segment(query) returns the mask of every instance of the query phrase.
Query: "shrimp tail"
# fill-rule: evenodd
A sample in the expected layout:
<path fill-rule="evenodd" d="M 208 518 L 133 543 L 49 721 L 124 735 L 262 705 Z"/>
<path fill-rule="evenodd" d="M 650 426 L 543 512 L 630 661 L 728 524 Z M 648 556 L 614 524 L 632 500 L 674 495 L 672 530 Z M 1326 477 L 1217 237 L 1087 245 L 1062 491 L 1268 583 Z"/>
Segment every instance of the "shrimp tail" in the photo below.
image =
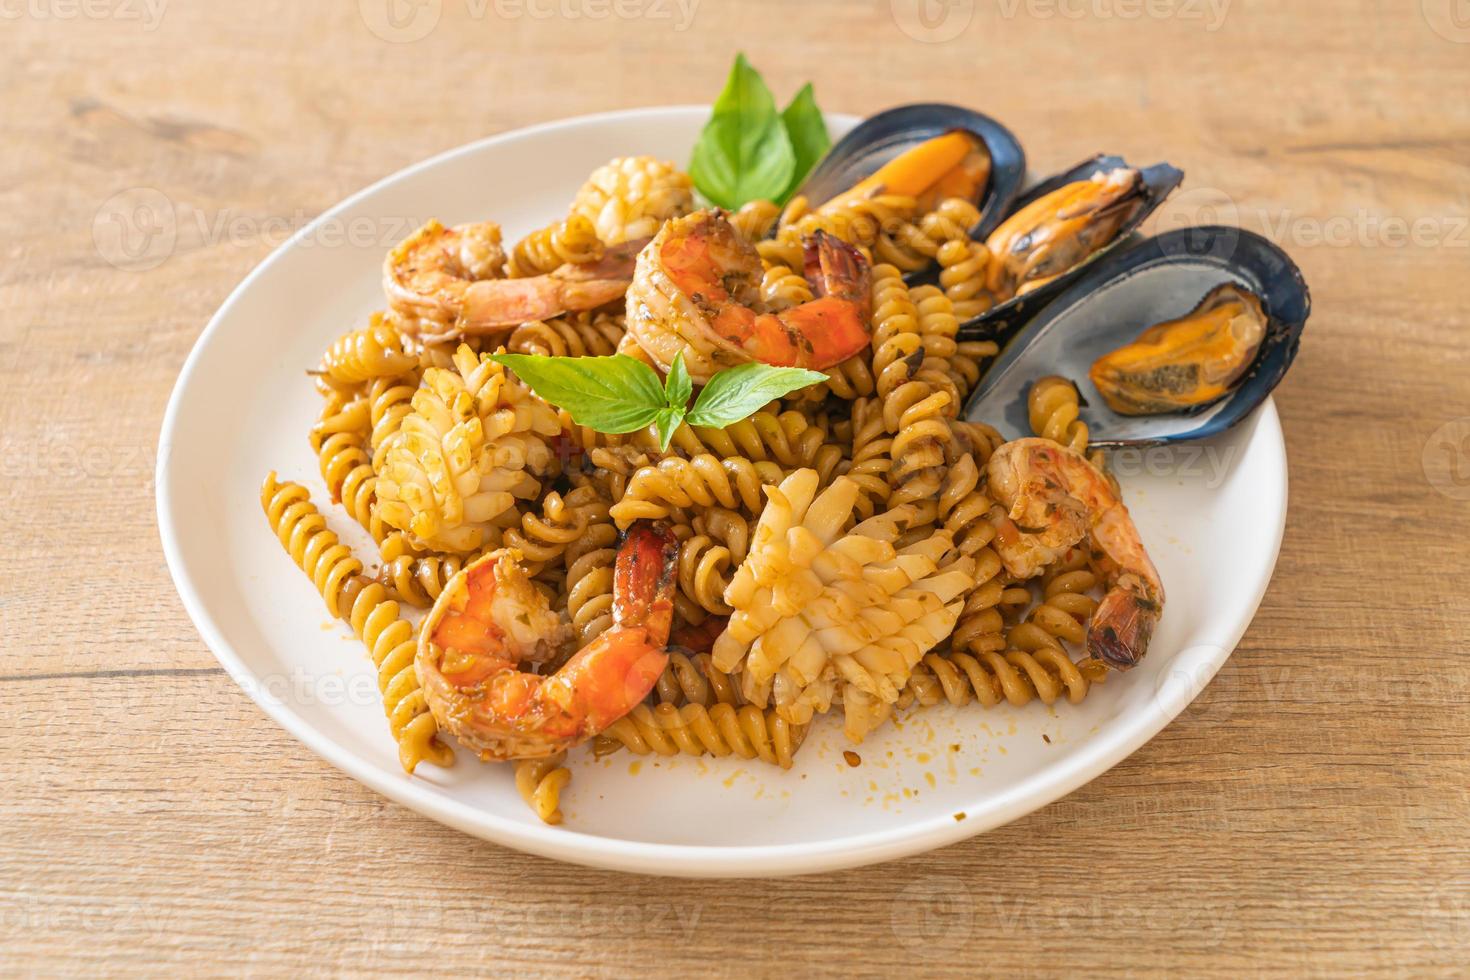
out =
<path fill-rule="evenodd" d="M 499 332 L 534 320 L 543 320 L 565 313 L 592 309 L 622 298 L 633 277 L 637 253 L 647 243 L 645 239 L 623 243 L 607 250 L 603 257 L 591 263 L 566 264 L 545 275 L 526 278 L 483 280 L 472 283 L 466 290 L 457 326 L 464 335 Z"/>
<path fill-rule="evenodd" d="M 574 656 L 561 673 L 580 678 L 576 686 L 550 681 L 561 689 L 550 697 L 564 704 L 578 703 L 571 713 L 584 719 L 582 733 L 600 732 L 628 713 L 650 693 L 669 662 L 666 647 L 672 623 L 679 543 L 668 523 L 639 520 L 629 530 L 616 560 L 613 615 L 616 627 L 600 635 Z"/>
<path fill-rule="evenodd" d="M 1106 594 L 1095 611 L 1088 629 L 1087 642 L 1088 652 L 1116 669 L 1126 670 L 1136 666 L 1146 653 L 1161 612 L 1161 602 L 1150 594 L 1150 590 L 1138 576 L 1124 573 Z"/>
<path fill-rule="evenodd" d="M 871 273 L 868 261 L 856 247 L 818 228 L 815 233 L 804 241 L 804 274 L 816 297 L 834 296 L 860 305 L 863 319 L 867 319 L 870 311 L 871 295 Z"/>
<path fill-rule="evenodd" d="M 639 520 L 629 528 L 616 561 L 613 614 L 615 623 L 622 627 L 643 627 L 659 647 L 666 644 L 672 626 L 674 593 L 679 547 L 679 542 L 667 522 Z"/>

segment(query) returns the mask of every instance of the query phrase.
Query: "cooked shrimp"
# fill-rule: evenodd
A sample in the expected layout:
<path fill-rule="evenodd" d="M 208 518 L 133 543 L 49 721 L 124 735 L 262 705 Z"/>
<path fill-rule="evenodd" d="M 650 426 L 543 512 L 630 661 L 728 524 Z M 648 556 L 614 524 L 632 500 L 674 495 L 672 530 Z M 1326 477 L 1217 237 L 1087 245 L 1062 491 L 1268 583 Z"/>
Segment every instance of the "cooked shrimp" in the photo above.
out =
<path fill-rule="evenodd" d="M 649 695 L 667 663 L 666 645 L 672 622 L 678 542 L 668 526 L 640 520 L 629 531 L 615 563 L 613 626 L 586 645 L 553 674 L 541 675 L 519 670 L 521 662 L 544 663 L 571 642 L 574 632 L 527 577 L 512 550 L 499 550 L 476 560 L 452 580 L 435 604 L 421 631 L 416 663 L 428 703 L 438 723 L 487 761 L 546 757 L 600 733 Z"/>
<path fill-rule="evenodd" d="M 1088 652 L 1120 670 L 1132 667 L 1143 657 L 1164 605 L 1164 589 L 1127 510 L 1104 475 L 1081 455 L 1048 439 L 1026 438 L 1003 444 L 988 461 L 990 493 L 1009 510 L 999 525 L 996 548 L 1008 571 L 1019 578 L 1031 578 L 1090 532 L 1093 544 L 1107 559 L 1109 589 L 1091 619 L 1087 640 Z"/>
<path fill-rule="evenodd" d="M 821 231 L 805 241 L 805 275 L 817 298 L 781 312 L 764 312 L 760 295 L 763 270 L 759 254 L 731 224 L 724 211 L 705 210 L 668 221 L 638 257 L 636 273 L 628 292 L 627 324 L 629 332 L 652 358 L 667 369 L 681 350 L 691 377 L 702 384 L 723 368 L 751 361 L 816 369 L 832 367 L 869 345 L 870 272 L 867 260 L 854 247 Z"/>
<path fill-rule="evenodd" d="M 490 221 L 447 228 L 433 219 L 390 251 L 384 263 L 384 289 L 391 307 L 420 324 L 425 342 L 436 342 L 467 335 L 502 331 L 526 322 L 597 307 L 622 297 L 632 276 L 636 255 L 646 240 L 630 242 L 608 249 L 598 261 L 562 266 L 545 275 L 514 279 L 503 279 L 505 257 L 498 226 Z"/>

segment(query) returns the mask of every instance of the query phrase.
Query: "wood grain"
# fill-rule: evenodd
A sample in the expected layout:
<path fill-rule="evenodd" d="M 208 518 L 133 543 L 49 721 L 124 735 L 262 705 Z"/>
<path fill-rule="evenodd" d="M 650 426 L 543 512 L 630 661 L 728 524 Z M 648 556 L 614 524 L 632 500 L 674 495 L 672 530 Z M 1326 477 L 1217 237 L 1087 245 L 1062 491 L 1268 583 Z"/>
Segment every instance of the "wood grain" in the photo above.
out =
<path fill-rule="evenodd" d="M 1388 4 L 1343 0 L 1209 4 L 958 0 L 917 19 L 914 2 L 702 2 L 684 31 L 673 2 L 624 6 L 646 16 L 593 18 L 594 0 L 504 6 L 427 0 L 443 17 L 421 40 L 383 41 L 377 3 L 166 2 L 155 24 L 141 0 L 31 0 L 4 5 L 0 169 L 0 461 L 9 530 L 1 580 L 0 960 L 6 972 L 515 972 L 580 975 L 845 973 L 1462 975 L 1470 956 L 1470 589 L 1470 491 L 1422 461 L 1441 453 L 1438 428 L 1470 415 L 1469 28 L 1451 19 L 1451 0 Z M 812 78 L 826 108 L 860 113 L 919 98 L 975 104 L 1018 130 L 1037 169 L 1058 169 L 1101 149 L 1184 164 L 1190 179 L 1163 226 L 1222 215 L 1283 241 L 1312 282 L 1316 311 L 1295 370 L 1278 397 L 1291 457 L 1292 501 L 1280 567 L 1255 623 L 1214 685 L 1164 733 L 1101 779 L 1025 820 L 949 849 L 889 866 L 790 881 L 699 883 L 583 871 L 475 841 L 387 802 L 324 764 L 266 719 L 218 667 L 185 616 L 163 565 L 153 514 L 152 452 L 170 385 L 211 311 L 274 243 L 270 229 L 307 219 L 354 189 L 432 153 L 511 127 L 596 110 L 703 99 L 716 92 L 737 44 L 783 93 Z M 168 258 L 150 269 L 118 268 L 93 233 L 116 193 L 151 187 L 189 215 Z M 1393 222 L 1424 232 L 1405 243 Z"/>

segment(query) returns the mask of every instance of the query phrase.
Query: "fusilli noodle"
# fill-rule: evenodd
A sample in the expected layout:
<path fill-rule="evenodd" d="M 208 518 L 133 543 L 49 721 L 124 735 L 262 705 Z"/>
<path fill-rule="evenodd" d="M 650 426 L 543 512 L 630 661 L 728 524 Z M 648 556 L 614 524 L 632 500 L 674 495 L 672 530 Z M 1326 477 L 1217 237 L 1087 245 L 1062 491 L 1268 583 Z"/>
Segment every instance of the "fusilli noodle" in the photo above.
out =
<path fill-rule="evenodd" d="M 529 234 L 515 245 L 507 261 L 506 273 L 509 278 L 523 278 L 548 273 L 563 265 L 594 262 L 603 255 L 603 244 L 592 221 L 583 215 L 573 214 L 566 219 L 552 224 Z"/>
<path fill-rule="evenodd" d="M 413 626 L 398 616 L 398 605 L 388 597 L 381 584 L 361 576 L 362 565 L 342 543 L 310 501 L 308 492 L 300 484 L 281 482 L 273 471 L 264 481 L 260 498 L 265 515 L 291 559 L 311 578 L 332 616 L 344 619 L 367 646 L 379 674 L 380 688 L 403 768 L 409 773 L 423 759 L 442 766 L 452 762 L 452 752 L 437 740 L 437 726 L 425 702 L 413 666 L 417 638 Z"/>
<path fill-rule="evenodd" d="M 757 759 L 788 770 L 805 734 L 805 726 L 792 724 L 773 711 L 764 711 L 752 705 L 734 706 L 723 702 L 707 707 L 701 704 L 637 706 L 626 716 L 618 720 L 595 740 L 594 751 L 601 756 L 622 747 L 638 755 L 657 754 L 662 756 L 687 755 Z"/>
<path fill-rule="evenodd" d="M 543 822 L 549 825 L 561 824 L 563 818 L 560 808 L 561 793 L 571 779 L 571 772 L 561 764 L 565 761 L 565 751 L 544 758 L 515 760 L 514 765 L 516 787 L 521 796 Z"/>

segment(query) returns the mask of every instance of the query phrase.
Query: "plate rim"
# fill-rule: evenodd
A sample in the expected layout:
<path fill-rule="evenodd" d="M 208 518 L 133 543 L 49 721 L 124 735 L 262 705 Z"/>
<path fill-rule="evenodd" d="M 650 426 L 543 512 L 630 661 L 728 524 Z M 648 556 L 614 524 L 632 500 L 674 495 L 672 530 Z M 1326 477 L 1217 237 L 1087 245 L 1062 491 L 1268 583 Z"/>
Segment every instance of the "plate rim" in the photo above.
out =
<path fill-rule="evenodd" d="M 442 151 L 379 179 L 328 208 L 267 255 L 227 295 L 193 345 L 172 388 L 160 428 L 155 468 L 156 514 L 165 560 L 172 580 L 191 621 L 221 666 L 264 713 L 327 763 L 393 801 L 461 832 L 540 856 L 608 870 L 676 877 L 776 877 L 834 871 L 893 860 L 943 847 L 1009 823 L 1067 795 L 1106 772 L 1152 739 L 1193 701 L 1226 662 L 1255 617 L 1278 563 L 1288 507 L 1289 479 L 1284 439 L 1274 399 L 1268 397 L 1252 416 L 1257 438 L 1266 438 L 1276 455 L 1272 468 L 1279 476 L 1279 492 L 1260 496 L 1277 509 L 1270 561 L 1248 604 L 1248 613 L 1215 655 L 1197 665 L 1202 671 L 1187 697 L 1150 701 L 1155 710 L 1089 736 L 1085 746 L 1064 762 L 1039 770 L 1001 793 L 984 816 L 959 820 L 942 815 L 895 827 L 812 842 L 731 846 L 671 844 L 613 839 L 571 829 L 518 822 L 426 789 L 404 773 L 389 773 L 335 741 L 284 702 L 264 697 L 245 661 L 212 617 L 189 569 L 173 514 L 173 496 L 168 474 L 183 401 L 207 348 L 229 313 L 262 276 L 322 224 L 381 189 L 453 159 L 493 146 L 597 122 L 632 122 L 650 117 L 709 112 L 707 106 L 680 105 L 623 109 L 564 118 L 503 132 Z M 828 118 L 848 122 L 856 117 L 832 112 Z"/>

